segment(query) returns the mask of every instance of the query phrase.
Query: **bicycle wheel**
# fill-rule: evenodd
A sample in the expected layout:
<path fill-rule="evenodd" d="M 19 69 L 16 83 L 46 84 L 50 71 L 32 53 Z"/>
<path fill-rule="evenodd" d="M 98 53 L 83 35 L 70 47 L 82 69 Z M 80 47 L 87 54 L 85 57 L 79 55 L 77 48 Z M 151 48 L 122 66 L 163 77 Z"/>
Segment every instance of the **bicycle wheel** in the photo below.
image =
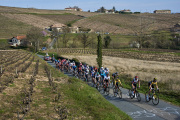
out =
<path fill-rule="evenodd" d="M 129 95 L 132 100 L 134 97 L 135 96 L 131 93 L 134 91 L 130 90 L 129 91 Z"/>
<path fill-rule="evenodd" d="M 118 90 L 118 94 L 120 99 L 122 98 L 122 92 L 119 88 Z"/>
<path fill-rule="evenodd" d="M 98 84 L 96 87 L 99 92 L 100 92 L 100 86 Z"/>
<path fill-rule="evenodd" d="M 156 94 L 155 93 L 152 97 L 152 102 L 155 106 L 156 105 L 159 103 L 159 96 Z"/>
<path fill-rule="evenodd" d="M 140 94 L 136 91 L 136 96 L 138 101 L 140 102 L 141 100 Z"/>
<path fill-rule="evenodd" d="M 106 95 L 109 95 L 109 87 L 107 87 L 106 90 Z"/>
<path fill-rule="evenodd" d="M 128 94 L 131 99 L 132 99 L 131 96 L 132 96 L 132 92 L 129 88 Z"/>
<path fill-rule="evenodd" d="M 115 97 L 117 96 L 116 90 L 117 89 L 113 88 L 113 92 Z"/>
<path fill-rule="evenodd" d="M 149 102 L 150 101 L 149 97 L 150 97 L 148 93 L 149 92 L 148 90 L 145 94 L 145 98 L 146 102 Z"/>

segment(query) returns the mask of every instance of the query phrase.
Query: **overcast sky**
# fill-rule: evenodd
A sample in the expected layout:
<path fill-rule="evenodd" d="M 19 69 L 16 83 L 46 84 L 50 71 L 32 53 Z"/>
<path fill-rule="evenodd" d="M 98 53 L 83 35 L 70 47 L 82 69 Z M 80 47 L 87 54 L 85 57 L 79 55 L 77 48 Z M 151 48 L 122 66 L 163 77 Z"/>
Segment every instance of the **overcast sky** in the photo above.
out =
<path fill-rule="evenodd" d="M 83 9 L 83 11 L 87 11 L 90 10 L 93 12 L 103 6 L 104 7 L 107 9 L 112 9 L 113 6 L 115 6 L 116 10 L 130 9 L 133 12 L 138 12 L 136 11 L 143 12 L 151 12 L 151 13 L 155 10 L 161 10 L 168 9 L 172 11 L 174 13 L 180 13 L 180 0 L 86 0 L 88 1 L 84 0 L 0 0 L 0 6 L 6 6 L 17 7 L 30 8 L 47 9 L 55 9 L 62 10 L 67 7 L 72 6 L 70 7 L 77 6 Z"/>

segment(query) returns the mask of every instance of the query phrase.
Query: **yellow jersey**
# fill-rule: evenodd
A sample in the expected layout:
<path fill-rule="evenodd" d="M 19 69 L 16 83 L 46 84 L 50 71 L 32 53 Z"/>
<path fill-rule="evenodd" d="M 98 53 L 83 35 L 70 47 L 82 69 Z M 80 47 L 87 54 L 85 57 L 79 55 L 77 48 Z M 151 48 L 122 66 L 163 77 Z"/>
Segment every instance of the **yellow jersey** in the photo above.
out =
<path fill-rule="evenodd" d="M 115 86 L 117 82 L 121 83 L 119 84 L 122 85 L 120 79 L 115 79 Z"/>

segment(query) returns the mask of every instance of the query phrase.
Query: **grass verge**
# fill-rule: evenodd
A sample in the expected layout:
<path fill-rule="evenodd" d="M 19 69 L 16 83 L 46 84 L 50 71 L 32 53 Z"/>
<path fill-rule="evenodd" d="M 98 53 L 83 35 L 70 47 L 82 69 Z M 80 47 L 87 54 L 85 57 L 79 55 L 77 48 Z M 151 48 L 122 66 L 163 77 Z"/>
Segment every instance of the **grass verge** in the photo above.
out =
<path fill-rule="evenodd" d="M 73 78 L 69 78 L 68 83 L 68 84 L 63 85 L 60 90 L 66 95 L 65 99 L 70 100 L 71 100 L 69 104 L 67 104 L 68 107 L 73 108 L 71 111 L 73 113 L 79 118 L 82 114 L 84 115 L 84 119 L 94 119 L 101 120 L 99 119 L 106 120 L 119 120 L 123 119 L 126 120 L 131 119 L 128 115 L 121 111 L 116 107 L 106 100 L 96 89 L 89 86 L 85 83 L 78 79 Z"/>

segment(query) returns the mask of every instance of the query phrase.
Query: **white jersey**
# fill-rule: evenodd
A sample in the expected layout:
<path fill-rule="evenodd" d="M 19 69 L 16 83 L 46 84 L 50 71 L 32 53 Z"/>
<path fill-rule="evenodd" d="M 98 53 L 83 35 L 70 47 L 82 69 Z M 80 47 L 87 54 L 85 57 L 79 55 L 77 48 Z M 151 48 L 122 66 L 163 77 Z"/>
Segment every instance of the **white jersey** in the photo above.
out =
<path fill-rule="evenodd" d="M 138 81 L 138 77 L 137 79 L 134 78 L 132 82 L 135 84 L 138 83 L 139 79 Z"/>
<path fill-rule="evenodd" d="M 106 75 L 104 78 L 106 80 L 110 80 L 110 76 L 107 77 Z"/>
<path fill-rule="evenodd" d="M 72 67 L 73 65 L 73 63 L 68 63 L 70 64 L 68 65 Z"/>

